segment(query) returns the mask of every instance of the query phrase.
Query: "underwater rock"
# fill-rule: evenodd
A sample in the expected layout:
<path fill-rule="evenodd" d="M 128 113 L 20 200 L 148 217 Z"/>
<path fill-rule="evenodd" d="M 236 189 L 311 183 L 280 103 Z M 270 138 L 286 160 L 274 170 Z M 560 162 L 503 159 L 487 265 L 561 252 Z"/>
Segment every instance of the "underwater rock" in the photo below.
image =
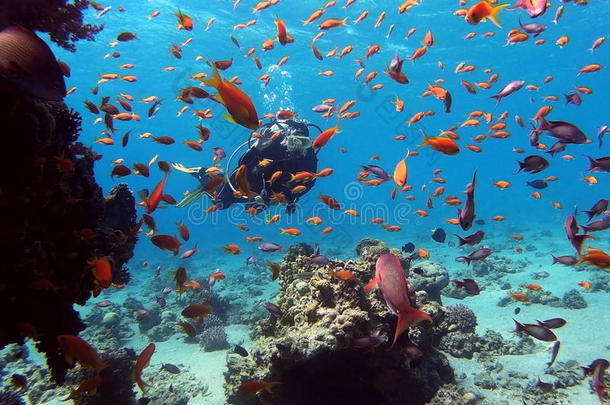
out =
<path fill-rule="evenodd" d="M 511 274 L 520 272 L 529 265 L 529 262 L 525 260 L 521 260 L 515 261 L 507 257 L 498 255 L 491 255 L 483 261 L 477 261 L 472 263 L 472 270 L 475 277 L 484 277 L 488 280 L 498 280 L 506 274 Z"/>
<path fill-rule="evenodd" d="M 19 25 L 37 31 L 49 33 L 51 40 L 64 49 L 74 52 L 75 48 L 73 42 L 83 39 L 92 41 L 97 33 L 103 29 L 103 25 L 97 25 L 83 24 L 82 11 L 89 7 L 89 2 L 85 0 L 77 0 L 68 2 L 67 0 L 47 0 L 43 1 L 31 0 L 3 0 L 3 6 L 0 10 L 0 26 L 11 25 Z"/>
<path fill-rule="evenodd" d="M 5 405 L 25 405 L 25 401 L 23 400 L 19 394 L 13 391 L 0 391 L 0 404 Z"/>
<path fill-rule="evenodd" d="M 538 344 L 530 337 L 520 333 L 518 340 L 506 340 L 497 332 L 487 329 L 484 335 L 477 337 L 475 343 L 476 351 L 475 349 L 476 357 L 482 361 L 489 360 L 504 355 L 519 355 L 532 354 L 538 349 L 543 349 L 542 345 Z"/>
<path fill-rule="evenodd" d="M 409 272 L 409 278 L 410 288 L 415 291 L 420 290 L 425 290 L 428 294 L 429 299 L 441 303 L 441 290 L 445 288 L 449 283 L 449 276 L 446 268 L 442 264 L 428 261 L 427 261 L 413 263 Z"/>
<path fill-rule="evenodd" d="M 11 138 L 11 147 L 2 149 L 0 156 L 0 182 L 2 189 L 0 196 L 0 208 L 4 214 L 0 218 L 0 236 L 5 254 L 0 266 L 0 305 L 4 308 L 13 308 L 5 316 L 0 341 L 0 349 L 11 342 L 23 344 L 24 336 L 35 337 L 37 350 L 45 354 L 54 380 L 61 383 L 69 366 L 58 348 L 57 336 L 61 334 L 77 335 L 85 328 L 72 304 L 84 305 L 89 298 L 94 287 L 94 277 L 87 262 L 97 257 L 106 257 L 112 262 L 116 277 L 125 281 L 125 275 L 119 270 L 132 255 L 132 249 L 137 237 L 135 230 L 135 208 L 128 196 L 129 191 L 124 185 L 117 192 L 121 197 L 121 224 L 114 228 L 111 219 L 116 210 L 105 210 L 113 205 L 112 199 L 105 200 L 94 178 L 93 164 L 98 157 L 93 151 L 76 142 L 82 120 L 79 114 L 66 108 L 64 103 L 18 99 L 13 95 L 4 92 L 0 97 L 0 117 L 5 133 L 20 134 Z M 6 17 L 6 6 L 0 13 Z"/>
<path fill-rule="evenodd" d="M 309 252 L 304 255 L 286 255 L 280 266 L 280 292 L 275 303 L 283 311 L 281 315 L 268 317 L 258 322 L 252 334 L 253 343 L 246 358 L 227 354 L 227 369 L 224 384 L 227 403 L 238 405 L 267 403 L 288 404 L 336 404 L 336 398 L 341 398 L 341 403 L 423 404 L 433 398 L 435 393 L 442 385 L 454 381 L 453 372 L 445 356 L 433 347 L 439 331 L 433 326 L 424 325 L 412 328 L 399 339 L 397 346 L 416 346 L 423 354 L 417 358 L 409 358 L 407 353 L 395 348 L 390 351 L 384 341 L 370 338 L 374 331 L 379 330 L 382 336 L 392 335 L 397 320 L 377 293 L 365 295 L 362 286 L 372 278 L 375 258 L 369 252 L 356 261 L 333 261 L 325 267 L 311 266 L 308 260 Z M 272 396 L 264 392 L 256 396 L 244 394 L 239 391 L 240 384 L 253 380 L 278 381 L 282 384 L 274 388 Z M 436 301 L 427 301 L 426 291 L 417 291 L 412 302 L 435 319 L 441 315 L 442 308 Z M 346 269 L 353 273 L 356 279 L 344 281 L 329 277 L 329 270 Z M 379 242 L 370 240 L 369 246 L 379 246 Z M 358 342 L 374 342 L 363 347 Z M 354 381 L 358 381 L 358 390 L 354 389 Z"/>
<path fill-rule="evenodd" d="M 314 249 L 309 245 L 305 243 L 298 243 L 289 247 L 285 256 L 287 261 L 293 261 L 299 256 L 305 256 L 309 257 L 314 253 Z"/>
<path fill-rule="evenodd" d="M 389 249 L 385 243 L 379 240 L 370 238 L 364 238 L 358 243 L 356 248 L 356 252 L 358 256 L 362 257 L 366 255 L 374 256 L 375 258 L 384 253 L 389 253 Z"/>
<path fill-rule="evenodd" d="M 588 305 L 583 296 L 577 290 L 573 289 L 564 294 L 562 301 L 564 307 L 568 309 L 582 309 L 587 307 Z"/>
<path fill-rule="evenodd" d="M 476 374 L 474 378 L 474 384 L 479 387 L 485 389 L 489 390 L 497 388 L 496 380 L 495 376 L 491 375 L 487 372 L 483 372 L 483 373 Z"/>
<path fill-rule="evenodd" d="M 547 369 L 545 373 L 549 374 L 556 378 L 554 382 L 554 387 L 558 389 L 571 387 L 579 385 L 583 382 L 583 375 L 582 370 L 579 366 L 578 362 L 573 360 L 563 362 L 558 362 L 552 367 Z"/>
<path fill-rule="evenodd" d="M 475 343 L 477 338 L 474 333 L 477 325 L 477 318 L 473 311 L 464 304 L 458 304 L 445 308 L 445 315 L 439 326 L 448 333 L 440 338 L 439 349 L 444 351 L 458 358 L 472 358 L 476 349 Z"/>
<path fill-rule="evenodd" d="M 96 393 L 91 395 L 85 393 L 77 396 L 74 400 L 75 405 L 136 405 L 136 395 L 133 382 L 131 375 L 136 359 L 136 353 L 130 349 L 118 349 L 120 350 L 108 351 L 101 354 L 102 359 L 107 367 L 101 370 L 100 374 L 102 381 Z M 91 376 L 91 371 L 80 368 L 77 372 L 76 385 Z"/>

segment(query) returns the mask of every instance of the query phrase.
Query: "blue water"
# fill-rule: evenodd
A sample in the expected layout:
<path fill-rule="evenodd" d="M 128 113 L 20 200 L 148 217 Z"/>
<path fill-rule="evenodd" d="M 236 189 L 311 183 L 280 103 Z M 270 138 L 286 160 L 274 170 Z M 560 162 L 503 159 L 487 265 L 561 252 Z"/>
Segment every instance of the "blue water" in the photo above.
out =
<path fill-rule="evenodd" d="M 149 179 L 134 175 L 113 181 L 109 176 L 113 160 L 123 158 L 128 167 L 137 162 L 146 163 L 153 157 L 190 166 L 212 165 L 212 147 L 222 146 L 229 154 L 249 137 L 249 130 L 223 120 L 224 107 L 208 100 L 197 100 L 180 118 L 175 115 L 185 104 L 175 99 L 180 88 L 199 84 L 189 75 L 212 72 L 204 61 L 234 59 L 232 68 L 220 73 L 227 79 L 237 74 L 242 82 L 241 88 L 250 96 L 260 116 L 286 108 L 325 129 L 336 124 L 336 117 L 324 119 L 310 109 L 328 98 L 336 98 L 338 107 L 352 99 L 361 117 L 340 121 L 341 130 L 319 153 L 319 168 L 334 168 L 334 175 L 318 180 L 313 190 L 301 198 L 295 216 L 285 215 L 283 207 L 272 207 L 270 213 L 283 215 L 278 224 L 265 225 L 264 213 L 252 218 L 239 206 L 209 215 L 202 212 L 212 204 L 205 199 L 184 209 L 169 207 L 154 212 L 160 233 L 177 234 L 175 223 L 182 220 L 192 231 L 188 249 L 198 242 L 200 256 L 210 261 L 210 269 L 192 269 L 203 278 L 223 253 L 222 245 L 236 242 L 242 249 L 239 262 L 257 250 L 235 226 L 246 223 L 252 235 L 287 246 L 295 242 L 319 243 L 323 250 L 335 248 L 336 257 L 353 257 L 356 243 L 365 236 L 386 240 L 393 248 L 415 239 L 435 257 L 435 242 L 428 238 L 431 229 L 442 226 L 449 233 L 466 234 L 445 220 L 456 216 L 456 207 L 443 205 L 443 196 L 453 194 L 460 198 L 477 168 L 476 215 L 487 224 L 472 227 L 509 237 L 511 233 L 547 229 L 565 245 L 560 254 L 571 254 L 572 248 L 562 235 L 563 220 L 575 209 L 589 209 L 598 199 L 608 197 L 609 182 L 607 173 L 587 173 L 588 161 L 581 155 L 608 156 L 609 146 L 597 149 L 597 127 L 608 123 L 607 96 L 610 92 L 607 69 L 577 77 L 578 69 L 592 63 L 606 64 L 610 61 L 607 42 L 593 53 L 588 51 L 596 37 L 608 36 L 610 12 L 607 2 L 593 0 L 586 6 L 555 2 L 537 21 L 549 27 L 541 36 L 547 43 L 537 47 L 533 39 L 505 47 L 508 31 L 529 19 L 523 10 L 501 11 L 502 30 L 488 21 L 473 27 L 454 14 L 457 2 L 425 0 L 400 16 L 396 10 L 398 2 L 359 0 L 345 10 L 342 2 L 328 9 L 321 19 L 304 27 L 301 22 L 324 3 L 284 1 L 252 15 L 253 2 L 245 0 L 234 10 L 230 1 L 193 2 L 124 0 L 104 2 L 113 9 L 97 20 L 93 11 L 88 11 L 86 21 L 106 25 L 94 42 L 79 42 L 75 54 L 53 47 L 55 54 L 73 68 L 66 85 L 77 89 L 65 102 L 84 116 L 80 141 L 104 156 L 95 163 L 96 178 L 106 193 L 117 183 L 127 182 L 133 191 L 154 187 L 163 175 L 154 165 Z M 451 157 L 418 145 L 423 129 L 431 136 L 454 125 L 459 126 L 473 109 L 492 113 L 495 121 L 506 110 L 509 139 L 487 139 L 478 145 L 484 150 L 477 154 L 466 149 L 474 136 L 490 132 L 484 122 L 477 128 L 458 128 L 460 153 Z M 528 145 L 529 120 L 543 104 L 554 106 L 548 119 L 572 122 L 594 141 L 588 145 L 572 145 L 554 158 Z M 104 125 L 92 123 L 96 117 L 84 108 L 84 99 L 98 104 L 102 96 L 118 97 L 119 92 L 134 96 L 133 110 L 143 118 L 140 122 L 116 122 L 115 146 L 94 144 Z M 398 194 L 397 200 L 391 200 L 392 181 L 373 188 L 355 181 L 361 164 L 378 164 L 390 173 L 409 150 L 421 153 L 407 159 L 411 192 Z M 426 30 L 431 29 L 436 43 L 416 62 L 405 61 L 403 70 L 411 82 L 405 86 L 395 83 L 383 71 L 397 50 L 404 59 L 418 48 Z M 351 44 L 355 49 L 347 57 L 315 59 L 308 45 L 320 22 L 327 17 L 348 18 L 349 25 L 330 30 L 315 44 L 322 53 Z M 163 263 L 172 255 L 155 247 L 142 235 L 131 263 L 135 281 L 144 282 L 151 273 L 139 269 L 142 261 Z M 274 16 L 282 17 L 295 42 L 263 53 L 261 42 L 276 35 Z M 173 170 L 164 191 L 179 200 L 184 191 L 196 187 L 196 179 Z M 548 158 L 551 167 L 538 174 L 515 173 L 519 159 L 538 153 Z M 452 113 L 445 115 L 441 100 L 419 97 L 438 78 L 453 97 Z M 513 79 L 540 86 L 537 92 L 525 88 L 497 103 L 491 96 Z M 334 196 L 343 206 L 361 211 L 359 219 L 327 209 L 316 197 L 320 193 Z M 426 198 L 438 185 L 430 182 L 433 169 L 442 169 L 446 194 L 434 200 L 434 209 L 426 208 Z M 213 131 L 202 152 L 196 152 L 183 145 L 182 140 L 196 140 L 199 122 Z M 477 89 L 477 95 L 469 94 L 459 81 L 480 82 L 488 80 L 487 67 L 500 76 L 489 90 Z M 533 199 L 525 182 L 553 175 L 560 178 L 541 191 L 542 200 Z M 134 84 L 117 79 L 100 85 L 97 97 L 89 93 L 104 72 L 138 76 Z M 575 86 L 590 86 L 594 94 L 582 96 L 582 106 L 566 105 L 563 95 L 572 92 Z M 178 31 L 173 14 L 178 6 L 196 22 L 193 32 Z M 149 105 L 138 100 L 153 95 L 164 100 L 153 119 L 145 118 Z M 145 132 L 173 137 L 177 142 L 167 147 L 137 136 Z M 112 47 L 108 46 L 122 30 L 135 32 L 139 39 Z M 383 217 L 388 224 L 401 226 L 403 231 L 391 234 L 369 221 L 374 217 Z M 191 37 L 180 61 L 169 53 L 171 42 L 180 43 Z M 435 114 L 408 128 L 406 122 L 414 113 L 431 109 Z M 258 71 L 251 59 L 243 56 L 253 46 L 264 67 Z M 200 121 L 191 111 L 211 108 L 215 118 Z M 461 62 L 477 66 L 475 72 L 455 74 L 453 69 Z M 299 227 L 301 237 L 280 236 L 280 227 Z M 380 53 L 367 59 L 363 55 L 370 44 L 380 44 Z M 397 95 L 405 101 L 405 111 L 398 114 L 391 102 Z M 320 227 L 304 223 L 305 218 L 317 214 L 325 221 Z M 359 81 L 353 78 L 359 66 L 353 59 L 361 58 L 367 65 Z M 511 188 L 502 191 L 491 184 L 499 179 L 513 183 Z M 551 23 L 557 6 L 566 6 L 559 24 Z M 374 70 L 379 74 L 367 88 L 362 82 L 365 75 Z M 119 138 L 128 130 L 132 131 L 128 146 L 122 149 Z M 554 44 L 561 35 L 569 35 L 569 43 L 563 49 Z M 355 26 L 352 21 L 366 8 L 370 16 Z M 257 23 L 238 31 L 232 26 L 257 18 Z M 388 13 L 378 29 L 372 27 L 382 10 Z M 257 77 L 268 72 L 272 79 L 266 88 Z M 524 130 L 515 123 L 514 115 L 521 115 L 528 126 Z M 607 247 L 606 234 L 600 233 L 595 246 Z M 588 185 L 582 177 L 594 174 L 599 184 Z M 544 134 L 540 141 L 550 147 L 555 140 Z M 278 70 L 275 65 L 285 55 L 291 59 Z M 326 225 L 335 228 L 328 236 L 319 234 Z M 241 51 L 229 40 L 230 33 L 240 41 Z M 426 209 L 430 216 L 421 219 L 414 211 Z M 325 69 L 335 71 L 331 78 L 317 74 Z M 157 8 L 162 14 L 148 21 L 147 16 Z M 135 69 L 118 69 L 124 62 L 135 64 Z M 505 222 L 491 221 L 493 215 L 505 215 Z M 410 28 L 418 29 L 408 40 L 404 36 Z M 392 140 L 398 133 L 408 136 L 404 141 Z M 374 92 L 369 86 L 380 83 L 385 87 Z M 567 152 L 576 158 L 572 162 L 561 158 Z M 386 34 L 391 23 L 396 27 L 388 40 Z M 209 30 L 204 30 L 207 20 L 216 18 Z M 559 101 L 544 101 L 548 95 L 557 95 Z M 118 50 L 121 58 L 103 57 Z M 549 74 L 555 78 L 549 84 L 541 83 Z M 526 154 L 516 154 L 512 148 L 525 148 Z M 470 31 L 478 34 L 470 40 L 463 39 Z M 540 247 L 549 241 L 530 240 Z M 555 209 L 550 202 L 560 202 L 562 209 Z M 223 270 L 231 274 L 237 270 L 229 266 Z M 408 194 L 416 197 L 411 202 L 403 198 Z M 371 154 L 379 154 L 379 161 L 371 160 Z M 437 61 L 443 62 L 445 70 L 438 69 Z M 175 71 L 162 70 L 171 65 Z"/>

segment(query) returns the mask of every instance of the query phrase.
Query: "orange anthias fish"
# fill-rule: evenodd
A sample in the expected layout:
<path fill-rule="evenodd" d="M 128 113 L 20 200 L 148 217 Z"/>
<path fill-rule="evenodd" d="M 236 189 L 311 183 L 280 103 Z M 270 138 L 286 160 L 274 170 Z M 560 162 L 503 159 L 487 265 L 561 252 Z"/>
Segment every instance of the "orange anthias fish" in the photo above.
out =
<path fill-rule="evenodd" d="M 485 1 L 480 1 L 472 6 L 467 12 L 465 16 L 465 20 L 470 24 L 475 25 L 482 21 L 486 21 L 488 17 L 494 24 L 500 28 L 502 28 L 499 19 L 499 11 L 510 4 L 505 3 L 496 6 L 492 6 L 489 2 Z"/>
<path fill-rule="evenodd" d="M 239 191 L 242 196 L 247 198 L 251 198 L 257 195 L 251 188 L 250 184 L 247 178 L 247 165 L 241 165 L 237 170 L 235 176 L 235 181 L 237 185 Z"/>
<path fill-rule="evenodd" d="M 99 387 L 102 381 L 101 376 L 97 375 L 85 380 L 80 383 L 76 390 L 72 391 L 69 396 L 62 401 L 68 401 L 76 398 L 81 394 L 86 392 L 91 395 L 94 395 Z"/>
<path fill-rule="evenodd" d="M 177 28 L 180 30 L 184 30 L 191 31 L 193 28 L 194 24 L 192 18 L 187 15 L 183 14 L 179 8 L 178 11 L 174 14 L 178 19 L 178 24 Z"/>
<path fill-rule="evenodd" d="M 312 148 L 317 149 L 318 149 L 326 145 L 333 136 L 337 133 L 341 132 L 339 129 L 339 121 L 335 126 L 328 129 L 319 134 L 315 139 L 312 144 Z"/>
<path fill-rule="evenodd" d="M 203 80 L 203 84 L 216 88 L 218 93 L 213 96 L 227 108 L 228 114 L 224 116 L 228 121 L 236 123 L 252 130 L 256 130 L 259 126 L 259 119 L 255 108 L 249 96 L 238 87 L 229 81 L 223 80 L 215 66 L 214 71 L 213 78 L 208 80 Z"/>
<path fill-rule="evenodd" d="M 577 264 L 587 263 L 596 267 L 603 269 L 610 269 L 610 255 L 602 251 L 594 251 L 585 255 L 581 255 Z"/>
<path fill-rule="evenodd" d="M 156 210 L 160 202 L 167 179 L 169 175 L 169 168 L 164 167 L 165 175 L 159 183 L 155 187 L 151 195 L 149 197 L 147 190 L 144 190 L 139 193 L 146 207 L 146 213 L 150 214 Z"/>
<path fill-rule="evenodd" d="M 422 134 L 424 139 L 418 146 L 424 146 L 429 145 L 432 149 L 440 152 L 447 155 L 455 155 L 459 153 L 459 148 L 455 141 L 448 137 L 440 136 L 428 137 L 422 130 Z"/>
<path fill-rule="evenodd" d="M 409 155 L 409 152 L 407 152 L 406 156 L 398 162 L 396 166 L 394 171 L 393 176 L 395 183 L 398 187 L 402 187 L 406 185 L 408 177 L 408 170 L 406 164 L 406 159 Z"/>
<path fill-rule="evenodd" d="M 96 374 L 101 370 L 107 366 L 101 359 L 95 349 L 87 342 L 78 336 L 70 335 L 61 335 L 57 337 L 58 342 L 67 362 L 71 365 L 75 363 L 81 364 L 81 366 L 91 368 L 95 370 Z"/>
<path fill-rule="evenodd" d="M 102 290 L 109 287 L 112 283 L 112 267 L 108 259 L 103 257 L 90 260 L 89 263 L 92 267 L 92 271 L 94 275 L 95 279 L 95 285 L 93 293 L 94 297 L 97 297 Z"/>
<path fill-rule="evenodd" d="M 150 386 L 142 380 L 142 373 L 143 369 L 147 367 L 154 352 L 156 347 L 154 343 L 150 343 L 141 353 L 138 357 L 135 364 L 134 368 L 132 372 L 132 378 L 136 383 L 142 392 L 146 391 L 145 390 L 145 386 Z"/>

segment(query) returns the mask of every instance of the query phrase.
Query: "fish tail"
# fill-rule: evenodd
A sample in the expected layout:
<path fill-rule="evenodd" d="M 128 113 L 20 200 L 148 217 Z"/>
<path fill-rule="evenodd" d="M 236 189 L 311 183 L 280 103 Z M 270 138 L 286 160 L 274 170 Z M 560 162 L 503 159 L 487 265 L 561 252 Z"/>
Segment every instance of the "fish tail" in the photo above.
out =
<path fill-rule="evenodd" d="M 428 314 L 413 307 L 409 306 L 408 308 L 404 309 L 399 312 L 398 320 L 392 346 L 395 344 L 399 336 L 412 325 L 422 321 L 428 321 L 432 324 L 432 318 Z"/>
<path fill-rule="evenodd" d="M 585 157 L 589 160 L 589 166 L 588 170 L 589 172 L 593 171 L 599 167 L 599 166 L 595 160 L 591 156 L 587 155 L 582 155 Z"/>
<path fill-rule="evenodd" d="M 418 144 L 418 146 L 425 146 L 430 144 L 429 141 L 430 138 L 426 135 L 424 131 L 423 130 L 421 131 L 423 138 L 423 139 L 422 143 Z"/>
<path fill-rule="evenodd" d="M 501 10 L 509 5 L 508 3 L 504 3 L 493 7 L 488 18 L 497 26 L 500 28 L 502 28 L 499 17 L 499 14 Z"/>
<path fill-rule="evenodd" d="M 345 17 L 346 18 L 342 19 L 342 25 L 348 25 L 347 23 L 347 19 L 349 18 Z"/>
<path fill-rule="evenodd" d="M 460 236 L 456 234 L 454 234 L 458 239 L 459 240 L 458 243 L 458 247 L 460 247 L 464 245 L 465 243 L 466 245 L 466 240 Z"/>
<path fill-rule="evenodd" d="M 559 262 L 559 260 L 556 256 L 552 255 L 551 255 L 553 259 L 552 265 L 553 265 Z"/>

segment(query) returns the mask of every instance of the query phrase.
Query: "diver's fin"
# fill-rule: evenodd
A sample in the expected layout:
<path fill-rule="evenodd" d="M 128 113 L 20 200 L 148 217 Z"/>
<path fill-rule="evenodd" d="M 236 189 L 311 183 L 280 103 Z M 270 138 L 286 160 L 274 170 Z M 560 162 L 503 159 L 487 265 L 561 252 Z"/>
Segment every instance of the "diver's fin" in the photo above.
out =
<path fill-rule="evenodd" d="M 196 173 L 198 173 L 201 169 L 201 167 L 196 167 L 188 168 L 183 165 L 180 163 L 171 163 L 171 166 L 175 169 L 182 172 L 191 174 Z"/>
<path fill-rule="evenodd" d="M 192 191 L 186 196 L 176 204 L 176 207 L 181 208 L 197 200 L 203 196 L 204 195 L 208 195 L 209 197 L 209 194 L 205 191 L 203 186 L 199 186 L 194 190 Z"/>

